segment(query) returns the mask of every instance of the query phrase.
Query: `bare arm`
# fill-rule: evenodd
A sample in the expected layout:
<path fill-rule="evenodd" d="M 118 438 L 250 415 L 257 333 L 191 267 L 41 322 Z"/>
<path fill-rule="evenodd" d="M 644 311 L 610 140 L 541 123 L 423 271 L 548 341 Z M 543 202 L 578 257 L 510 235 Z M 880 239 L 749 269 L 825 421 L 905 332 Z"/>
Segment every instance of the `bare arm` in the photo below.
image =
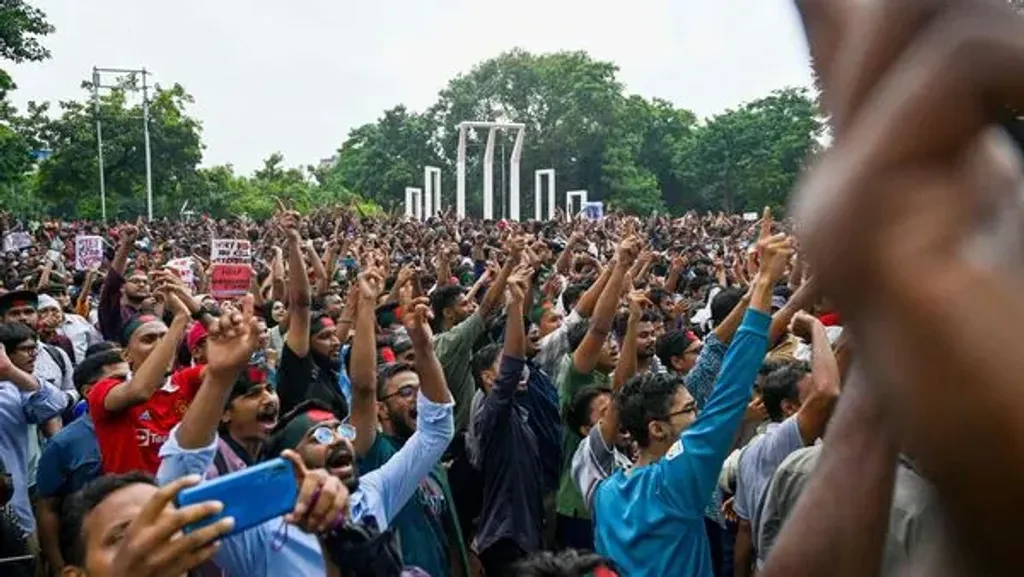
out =
<path fill-rule="evenodd" d="M 103 403 L 105 409 L 110 412 L 122 411 L 130 407 L 147 402 L 164 383 L 176 351 L 184 335 L 189 319 L 183 308 L 175 316 L 167 332 L 143 363 L 132 375 L 130 380 L 112 387 L 105 397 Z"/>
<path fill-rule="evenodd" d="M 358 280 L 358 303 L 356 309 L 356 329 L 351 351 L 350 377 L 352 385 L 352 399 L 351 422 L 358 432 L 353 446 L 357 455 L 365 455 L 373 445 L 378 425 L 377 412 L 376 375 L 376 336 L 375 307 L 377 298 L 384 281 L 376 271 L 368 270 L 360 274 Z"/>
<path fill-rule="evenodd" d="M 297 357 L 304 358 L 309 353 L 310 339 L 309 333 L 311 318 L 311 289 L 306 269 L 301 252 L 301 241 L 298 230 L 298 216 L 293 213 L 285 213 L 283 218 L 288 247 L 288 298 L 289 316 L 288 331 L 286 335 L 286 343 L 288 347 Z"/>
<path fill-rule="evenodd" d="M 823 434 L 840 394 L 840 377 L 839 368 L 824 326 L 815 317 L 801 312 L 794 320 L 794 330 L 803 335 L 809 334 L 812 345 L 812 375 L 813 387 L 797 413 L 797 423 L 801 436 L 806 444 L 811 444 Z"/>

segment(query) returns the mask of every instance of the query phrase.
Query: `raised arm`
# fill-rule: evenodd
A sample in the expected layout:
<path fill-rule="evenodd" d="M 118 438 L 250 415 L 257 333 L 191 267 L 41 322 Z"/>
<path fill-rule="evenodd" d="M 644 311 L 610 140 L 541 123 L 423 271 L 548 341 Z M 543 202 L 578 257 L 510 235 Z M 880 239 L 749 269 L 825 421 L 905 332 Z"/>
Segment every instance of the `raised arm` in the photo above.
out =
<path fill-rule="evenodd" d="M 166 301 L 175 314 L 167 332 L 142 364 L 132 375 L 130 380 L 113 386 L 102 399 L 103 409 L 108 412 L 116 412 L 125 410 L 133 406 L 147 402 L 164 383 L 178 347 L 183 337 L 189 321 L 189 315 L 185 307 L 174 293 L 168 293 Z"/>
<path fill-rule="evenodd" d="M 301 238 L 299 232 L 300 217 L 296 212 L 285 211 L 280 214 L 281 224 L 285 234 L 288 250 L 288 296 L 289 320 L 286 344 L 295 356 L 303 358 L 309 354 L 310 338 L 309 330 L 311 319 L 311 290 L 305 265 L 302 256 Z"/>
<path fill-rule="evenodd" d="M 635 237 L 630 237 L 620 244 L 611 275 L 599 299 L 586 334 L 573 354 L 573 362 L 577 371 L 584 374 L 590 374 L 596 366 L 601 350 L 607 337 L 611 330 L 614 316 L 620 297 L 625 275 L 639 247 L 639 240 Z"/>
<path fill-rule="evenodd" d="M 352 344 L 349 376 L 352 384 L 351 424 L 356 428 L 357 436 L 353 444 L 357 455 L 365 455 L 371 448 L 375 440 L 378 426 L 377 411 L 376 374 L 377 367 L 375 305 L 384 283 L 380 273 L 374 270 L 368 270 L 361 273 L 358 278 L 358 299 L 356 307 L 355 333 Z"/>
<path fill-rule="evenodd" d="M 796 417 L 800 435 L 806 444 L 811 444 L 823 434 L 840 394 L 840 374 L 836 358 L 832 350 L 825 327 L 818 319 L 806 313 L 800 312 L 793 318 L 793 333 L 812 342 L 812 374 L 813 388 L 801 405 Z"/>
<path fill-rule="evenodd" d="M 203 383 L 186 412 L 176 432 L 177 443 L 181 449 L 192 450 L 209 446 L 214 440 L 230 394 L 236 380 L 240 374 L 247 366 L 252 354 L 259 345 L 259 333 L 253 311 L 254 307 L 253 299 L 250 294 L 243 302 L 242 311 L 223 315 L 208 327 L 207 350 L 209 361 L 204 372 Z"/>

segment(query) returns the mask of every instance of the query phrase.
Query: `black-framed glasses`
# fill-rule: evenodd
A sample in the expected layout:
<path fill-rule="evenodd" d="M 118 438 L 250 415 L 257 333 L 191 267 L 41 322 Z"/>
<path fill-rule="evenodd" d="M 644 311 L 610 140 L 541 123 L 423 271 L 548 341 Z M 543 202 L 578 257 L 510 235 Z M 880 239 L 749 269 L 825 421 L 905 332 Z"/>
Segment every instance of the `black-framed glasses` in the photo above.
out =
<path fill-rule="evenodd" d="M 695 402 L 689 402 L 684 408 L 677 411 L 671 412 L 666 415 L 662 420 L 666 421 L 670 421 L 674 417 L 682 415 L 691 413 L 695 414 L 698 412 L 698 408 Z"/>
<path fill-rule="evenodd" d="M 380 398 L 380 401 L 385 401 L 396 396 L 400 396 L 402 398 L 408 400 L 415 398 L 419 390 L 419 387 L 415 385 L 405 385 L 396 390 L 394 393 L 388 394 Z"/>
<path fill-rule="evenodd" d="M 311 433 L 312 438 L 318 445 L 331 445 L 338 437 L 352 441 L 356 438 L 356 430 L 352 425 L 345 423 L 341 423 L 336 426 L 322 425 L 316 427 Z"/>

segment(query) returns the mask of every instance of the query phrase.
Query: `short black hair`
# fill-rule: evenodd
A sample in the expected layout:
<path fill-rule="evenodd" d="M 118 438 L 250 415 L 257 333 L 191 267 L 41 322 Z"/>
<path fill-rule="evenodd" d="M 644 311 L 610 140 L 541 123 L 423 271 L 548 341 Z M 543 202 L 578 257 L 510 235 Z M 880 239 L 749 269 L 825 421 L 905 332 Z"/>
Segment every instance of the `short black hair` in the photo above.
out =
<path fill-rule="evenodd" d="M 85 547 L 86 537 L 84 533 L 84 518 L 114 492 L 134 484 L 157 485 L 155 479 L 148 474 L 137 471 L 118 475 L 109 474 L 102 476 L 86 484 L 82 489 L 65 499 L 61 511 L 59 538 L 59 549 L 66 564 L 84 568 L 86 554 Z"/>
<path fill-rule="evenodd" d="M 30 327 L 19 322 L 15 323 L 8 323 L 0 324 L 0 344 L 3 344 L 9 351 L 27 340 L 35 340 L 37 336 L 36 332 Z"/>
<path fill-rule="evenodd" d="M 672 367 L 671 358 L 683 355 L 686 350 L 695 339 L 685 330 L 673 330 L 667 332 L 659 337 L 656 342 L 656 355 L 663 365 L 671 371 Z"/>
<path fill-rule="evenodd" d="M 719 291 L 711 301 L 710 305 L 711 319 L 713 326 L 717 327 L 741 301 L 745 291 L 738 288 L 728 288 Z"/>
<path fill-rule="evenodd" d="M 782 401 L 787 400 L 794 402 L 799 402 L 799 382 L 810 373 L 810 367 L 806 362 L 795 361 L 785 363 L 766 375 L 761 386 L 762 399 L 769 418 L 772 422 L 781 422 L 784 418 L 782 407 Z"/>
<path fill-rule="evenodd" d="M 100 378 L 104 370 L 108 366 L 125 362 L 120 352 L 113 350 L 108 350 L 87 357 L 75 367 L 73 374 L 73 382 L 77 390 L 81 393 L 84 387 L 95 384 Z"/>
<path fill-rule="evenodd" d="M 433 327 L 436 331 L 442 326 L 443 320 L 443 313 L 445 309 L 456 305 L 463 294 L 465 290 L 461 285 L 447 285 L 436 288 L 431 296 L 431 307 L 434 314 Z"/>
<path fill-rule="evenodd" d="M 483 347 L 473 355 L 471 365 L 472 374 L 477 387 L 482 389 L 482 373 L 487 370 L 493 367 L 495 360 L 499 357 L 502 350 L 502 344 L 498 343 L 492 343 Z"/>
<path fill-rule="evenodd" d="M 587 386 L 578 391 L 563 408 L 562 413 L 563 421 L 572 432 L 578 432 L 580 429 L 591 426 L 590 419 L 590 411 L 593 401 L 602 395 L 610 395 L 614 392 L 608 387 L 600 386 Z"/>
<path fill-rule="evenodd" d="M 658 374 L 646 373 L 629 379 L 617 393 L 615 401 L 618 407 L 621 427 L 631 435 L 641 448 L 646 448 L 649 444 L 648 424 L 655 420 L 664 420 L 669 412 L 671 400 L 678 390 L 685 388 L 683 375 L 673 374 Z"/>
<path fill-rule="evenodd" d="M 563 308 L 567 311 L 572 311 L 587 288 L 587 285 L 583 284 L 571 284 L 562 293 L 561 297 Z"/>
<path fill-rule="evenodd" d="M 624 337 L 628 328 L 628 324 L 630 312 L 624 309 L 618 312 L 613 319 L 613 331 L 616 337 L 620 339 Z M 643 310 L 639 323 L 656 323 L 662 320 L 661 313 L 657 310 L 649 308 Z"/>
<path fill-rule="evenodd" d="M 85 355 L 87 357 L 109 351 L 116 351 L 120 350 L 120 346 L 118 343 L 110 341 L 103 341 L 90 345 L 87 349 Z"/>
<path fill-rule="evenodd" d="M 412 364 L 400 362 L 394 362 L 385 364 L 378 368 L 377 375 L 377 390 L 376 392 L 378 401 L 382 400 L 386 393 L 388 382 L 397 375 L 404 372 L 416 372 Z"/>
<path fill-rule="evenodd" d="M 592 552 L 568 549 L 557 553 L 548 551 L 542 551 L 532 555 L 516 563 L 511 574 L 521 577 L 583 577 L 591 574 L 596 569 L 604 567 L 618 574 L 618 570 L 614 563 L 609 559 Z"/>

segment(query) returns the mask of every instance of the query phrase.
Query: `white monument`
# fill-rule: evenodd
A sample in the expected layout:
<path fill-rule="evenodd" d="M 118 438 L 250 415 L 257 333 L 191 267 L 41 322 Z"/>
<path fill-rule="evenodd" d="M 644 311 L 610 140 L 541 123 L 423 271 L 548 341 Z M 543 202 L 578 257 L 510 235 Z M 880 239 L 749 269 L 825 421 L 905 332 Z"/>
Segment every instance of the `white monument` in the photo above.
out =
<path fill-rule="evenodd" d="M 582 210 L 583 206 L 587 205 L 588 199 L 588 194 L 587 190 L 566 191 L 566 214 L 567 220 L 573 220 L 575 215 Z M 579 202 L 574 210 L 573 206 L 573 201 L 575 198 Z"/>
<path fill-rule="evenodd" d="M 423 202 L 423 218 L 427 219 L 441 212 L 441 169 L 433 166 L 424 166 L 424 173 Z"/>
<path fill-rule="evenodd" d="M 488 136 L 484 155 L 483 210 L 483 219 L 493 219 L 493 165 L 496 130 L 515 130 L 517 134 L 509 162 L 510 188 L 509 217 L 516 222 L 520 219 L 520 163 L 525 129 L 525 125 L 520 123 L 492 122 L 463 122 L 458 125 L 459 132 L 457 168 L 456 211 L 458 218 L 465 218 L 466 170 L 466 145 L 467 131 L 471 129 L 488 129 Z"/>
<path fill-rule="evenodd" d="M 422 189 L 414 187 L 407 187 L 405 190 L 405 216 L 408 218 L 422 219 L 423 207 L 421 202 L 422 194 Z"/>
<path fill-rule="evenodd" d="M 554 220 L 555 216 L 556 202 L 556 174 L 554 168 L 535 170 L 535 187 L 534 191 L 535 211 L 535 220 L 543 220 L 542 199 L 542 182 L 547 179 L 548 189 L 548 220 Z"/>

